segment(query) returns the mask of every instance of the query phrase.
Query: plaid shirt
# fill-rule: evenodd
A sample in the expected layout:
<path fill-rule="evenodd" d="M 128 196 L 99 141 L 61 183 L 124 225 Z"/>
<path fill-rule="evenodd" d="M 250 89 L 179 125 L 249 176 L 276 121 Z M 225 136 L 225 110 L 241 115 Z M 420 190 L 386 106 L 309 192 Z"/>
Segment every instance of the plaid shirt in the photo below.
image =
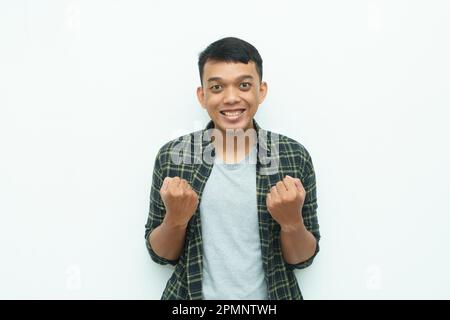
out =
<path fill-rule="evenodd" d="M 256 166 L 257 205 L 260 241 L 262 253 L 263 268 L 268 291 L 268 300 L 298 300 L 303 298 L 294 273 L 294 269 L 301 269 L 310 265 L 317 254 L 319 250 L 320 233 L 316 211 L 317 206 L 315 174 L 311 158 L 304 146 L 294 140 L 282 135 L 278 135 L 260 128 L 254 119 L 253 121 L 258 138 L 258 159 Z M 211 120 L 205 129 L 180 137 L 165 144 L 158 152 L 154 167 L 150 196 L 150 206 L 148 218 L 145 228 L 146 247 L 153 261 L 161 265 L 170 264 L 175 266 L 174 272 L 168 281 L 161 299 L 166 300 L 202 300 L 202 261 L 203 255 L 201 225 L 199 207 L 189 222 L 186 232 L 186 238 L 183 251 L 177 260 L 171 261 L 157 255 L 150 246 L 148 239 L 149 234 L 162 223 L 165 213 L 165 208 L 159 193 L 164 178 L 177 176 L 187 180 L 199 197 L 200 203 L 205 185 L 211 172 L 213 164 L 195 157 L 178 164 L 174 163 L 173 158 L 174 154 L 179 152 L 180 141 L 188 141 L 189 150 L 205 150 L 209 148 L 214 158 L 215 154 L 211 139 L 198 138 L 203 136 L 207 129 L 214 129 L 214 124 Z M 303 221 L 305 226 L 315 237 L 317 241 L 316 251 L 312 257 L 305 261 L 294 265 L 285 262 L 282 255 L 280 236 L 280 226 L 271 216 L 266 207 L 266 196 L 272 187 L 286 175 L 300 179 L 306 191 L 306 197 L 302 210 Z M 265 152 L 271 156 L 277 157 L 278 163 L 276 170 L 271 170 L 266 160 L 261 162 L 260 151 Z M 276 153 L 271 141 L 274 136 L 278 136 L 278 149 Z M 267 144 L 259 138 L 262 136 L 267 137 Z"/>

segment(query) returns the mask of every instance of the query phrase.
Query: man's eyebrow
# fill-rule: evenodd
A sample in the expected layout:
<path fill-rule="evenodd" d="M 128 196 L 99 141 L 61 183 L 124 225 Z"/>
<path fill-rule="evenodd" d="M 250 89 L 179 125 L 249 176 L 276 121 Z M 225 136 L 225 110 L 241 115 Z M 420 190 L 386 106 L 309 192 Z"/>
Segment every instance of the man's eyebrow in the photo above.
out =
<path fill-rule="evenodd" d="M 236 80 L 252 79 L 255 78 L 251 75 L 247 74 L 243 75 L 242 75 L 236 78 Z M 210 82 L 223 80 L 223 78 L 219 77 L 211 77 L 209 78 L 208 78 L 207 82 Z"/>

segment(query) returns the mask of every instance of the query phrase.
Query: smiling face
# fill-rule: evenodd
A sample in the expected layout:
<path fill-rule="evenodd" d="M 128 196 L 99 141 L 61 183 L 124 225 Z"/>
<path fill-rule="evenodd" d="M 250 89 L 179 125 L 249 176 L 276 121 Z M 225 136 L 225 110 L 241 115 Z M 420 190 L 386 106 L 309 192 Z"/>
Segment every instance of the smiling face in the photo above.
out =
<path fill-rule="evenodd" d="M 260 81 L 254 62 L 250 61 L 247 63 L 209 60 L 204 64 L 202 86 L 197 88 L 197 96 L 202 107 L 206 109 L 216 128 L 223 132 L 227 129 L 245 129 L 253 128 L 252 120 L 259 106 L 263 101 L 267 92 L 267 84 Z"/>

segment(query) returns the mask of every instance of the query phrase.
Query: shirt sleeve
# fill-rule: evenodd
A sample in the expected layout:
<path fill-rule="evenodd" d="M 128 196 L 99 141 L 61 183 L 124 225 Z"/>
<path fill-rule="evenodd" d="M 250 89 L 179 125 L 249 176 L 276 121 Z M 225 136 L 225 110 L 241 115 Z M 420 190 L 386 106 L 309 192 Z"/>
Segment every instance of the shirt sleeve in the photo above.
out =
<path fill-rule="evenodd" d="M 312 160 L 308 152 L 305 164 L 304 172 L 304 176 L 302 180 L 303 187 L 304 187 L 306 192 L 306 196 L 302 210 L 302 215 L 304 224 L 307 230 L 311 232 L 316 239 L 316 249 L 313 255 L 308 259 L 304 261 L 297 264 L 290 264 L 286 263 L 288 269 L 302 269 L 307 267 L 312 264 L 314 259 L 318 253 L 320 248 L 319 247 L 320 234 L 318 221 L 317 214 L 317 209 L 316 180 L 315 173 L 313 165 Z"/>
<path fill-rule="evenodd" d="M 150 195 L 150 201 L 149 212 L 147 222 L 145 226 L 145 240 L 146 246 L 152 260 L 157 263 L 163 265 L 176 265 L 179 260 L 169 260 L 159 256 L 152 248 L 148 239 L 151 232 L 161 224 L 164 218 L 165 214 L 165 208 L 160 195 L 159 191 L 162 185 L 163 179 L 163 175 L 161 165 L 161 159 L 162 151 L 160 150 L 157 155 L 154 166 L 152 180 Z"/>

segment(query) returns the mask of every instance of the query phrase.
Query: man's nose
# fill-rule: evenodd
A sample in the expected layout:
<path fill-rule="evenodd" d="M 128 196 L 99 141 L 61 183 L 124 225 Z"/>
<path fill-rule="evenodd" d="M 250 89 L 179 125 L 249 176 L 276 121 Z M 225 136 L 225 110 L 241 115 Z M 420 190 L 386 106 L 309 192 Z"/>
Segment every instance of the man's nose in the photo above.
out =
<path fill-rule="evenodd" d="M 237 88 L 230 87 L 228 88 L 227 88 L 225 92 L 225 96 L 224 103 L 229 104 L 233 104 L 240 101 L 239 90 L 235 89 Z"/>

